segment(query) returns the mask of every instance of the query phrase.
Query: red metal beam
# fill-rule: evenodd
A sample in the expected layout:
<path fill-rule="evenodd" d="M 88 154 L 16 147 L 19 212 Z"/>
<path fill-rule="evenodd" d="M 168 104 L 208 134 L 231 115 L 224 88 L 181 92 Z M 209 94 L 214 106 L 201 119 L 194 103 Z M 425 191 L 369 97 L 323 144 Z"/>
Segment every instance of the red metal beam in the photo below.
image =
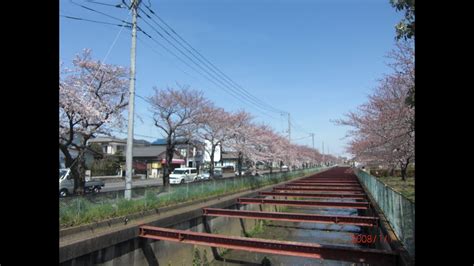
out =
<path fill-rule="evenodd" d="M 310 188 L 314 188 L 319 189 L 317 188 L 334 189 L 354 189 L 359 190 L 363 188 L 359 185 L 329 185 L 329 186 L 324 184 L 318 185 L 313 184 L 295 183 L 288 183 L 282 186 L 285 187 L 299 187 Z"/>
<path fill-rule="evenodd" d="M 158 227 L 146 226 L 140 226 L 139 237 L 160 240 L 165 240 L 175 242 L 239 250 L 262 253 L 303 257 L 318 259 L 339 260 L 348 261 L 358 263 L 367 263 L 375 265 L 396 265 L 398 256 L 395 252 L 372 249 L 365 249 L 328 245 L 324 245 L 313 243 L 305 243 L 239 237 L 179 230 Z"/>
<path fill-rule="evenodd" d="M 372 227 L 378 223 L 378 217 L 360 216 L 339 216 L 327 215 L 307 214 L 299 213 L 277 212 L 244 211 L 240 210 L 219 209 L 213 208 L 203 208 L 203 216 L 214 216 L 233 217 L 251 219 L 256 219 L 273 220 L 295 222 L 327 223 L 334 224 L 343 224 Z"/>
<path fill-rule="evenodd" d="M 335 188 L 317 188 L 299 187 L 274 187 L 273 190 L 278 191 L 286 190 L 289 191 L 304 191 L 323 192 L 358 192 L 362 193 L 364 192 L 362 188 L 358 189 L 342 188 L 339 189 Z"/>
<path fill-rule="evenodd" d="M 312 179 L 308 180 L 309 179 L 305 180 L 298 180 L 294 182 L 306 182 L 313 183 L 311 182 L 318 183 L 348 183 L 352 184 L 355 183 L 359 184 L 359 182 L 355 180 L 344 180 L 336 179 L 338 180 L 328 179 L 323 179 L 325 180 L 319 179 Z"/>
<path fill-rule="evenodd" d="M 352 178 L 304 178 L 306 179 L 301 179 L 299 180 L 314 181 L 336 181 L 353 182 L 358 182 L 358 179 Z"/>
<path fill-rule="evenodd" d="M 319 186 L 330 187 L 340 187 L 349 188 L 353 187 L 357 188 L 361 188 L 362 187 L 358 184 L 346 184 L 328 183 L 316 183 L 298 182 L 291 182 L 293 183 L 288 183 L 284 186 L 296 186 L 315 187 Z"/>
<path fill-rule="evenodd" d="M 314 180 L 298 180 L 293 182 L 304 183 L 322 183 L 339 184 L 359 184 L 359 182 L 357 181 L 330 181 L 320 180 L 322 181 Z"/>
<path fill-rule="evenodd" d="M 369 202 L 330 202 L 320 201 L 298 200 L 284 200 L 274 199 L 252 198 L 237 198 L 237 202 L 241 204 L 268 204 L 277 205 L 300 206 L 319 207 L 342 208 L 367 209 L 369 206 Z"/>
<path fill-rule="evenodd" d="M 336 193 L 338 194 L 329 193 L 325 194 L 321 193 L 308 193 L 286 192 L 260 192 L 259 195 L 272 196 L 292 197 L 311 198 L 335 198 L 356 199 L 367 199 L 367 196 L 363 194 L 354 194 Z"/>

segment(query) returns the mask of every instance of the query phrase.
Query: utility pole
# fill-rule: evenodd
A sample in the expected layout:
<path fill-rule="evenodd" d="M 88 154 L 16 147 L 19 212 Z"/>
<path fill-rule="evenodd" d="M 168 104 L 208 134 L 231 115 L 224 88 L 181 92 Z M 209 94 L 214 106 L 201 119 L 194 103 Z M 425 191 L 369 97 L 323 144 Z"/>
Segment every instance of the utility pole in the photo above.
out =
<path fill-rule="evenodd" d="M 314 133 L 311 133 L 312 139 L 312 148 L 314 149 L 315 148 L 314 145 Z"/>
<path fill-rule="evenodd" d="M 324 140 L 322 143 L 322 151 L 323 155 L 322 153 L 323 157 L 323 163 L 325 163 L 325 159 L 324 148 Z"/>
<path fill-rule="evenodd" d="M 290 144 L 291 142 L 291 126 L 290 117 L 290 113 L 288 113 L 288 137 Z"/>
<path fill-rule="evenodd" d="M 129 200 L 131 199 L 132 179 L 132 164 L 133 156 L 134 122 L 134 109 L 135 87 L 135 75 L 136 45 L 137 11 L 138 6 L 141 0 L 132 0 L 130 7 L 132 11 L 132 33 L 131 56 L 130 75 L 129 98 L 128 123 L 127 151 L 126 154 L 126 170 L 125 189 L 125 193 L 124 195 L 125 199 Z"/>
<path fill-rule="evenodd" d="M 289 171 L 293 170 L 292 169 L 291 160 L 291 128 L 290 113 L 286 113 L 288 114 L 288 139 L 290 144 L 289 151 L 290 154 L 289 159 L 290 160 L 289 165 Z"/>

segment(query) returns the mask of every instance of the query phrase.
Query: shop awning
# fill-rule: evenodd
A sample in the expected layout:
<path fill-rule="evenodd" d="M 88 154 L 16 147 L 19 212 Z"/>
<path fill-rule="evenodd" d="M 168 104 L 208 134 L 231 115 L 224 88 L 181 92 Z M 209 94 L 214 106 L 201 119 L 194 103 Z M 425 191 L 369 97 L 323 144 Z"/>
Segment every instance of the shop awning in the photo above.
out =
<path fill-rule="evenodd" d="M 185 160 L 183 159 L 172 159 L 172 162 L 170 163 L 175 164 L 184 164 L 185 162 Z M 166 164 L 166 159 L 162 159 L 161 163 L 164 164 Z"/>

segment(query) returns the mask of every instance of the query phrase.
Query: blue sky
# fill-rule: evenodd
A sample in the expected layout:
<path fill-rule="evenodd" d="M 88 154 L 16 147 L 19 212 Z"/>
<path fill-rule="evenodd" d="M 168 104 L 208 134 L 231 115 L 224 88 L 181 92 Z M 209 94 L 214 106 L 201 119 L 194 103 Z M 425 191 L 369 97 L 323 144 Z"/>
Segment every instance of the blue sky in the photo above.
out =
<path fill-rule="evenodd" d="M 312 146 L 310 132 L 315 133 L 315 147 L 320 149 L 323 141 L 326 152 L 337 155 L 346 155 L 345 148 L 347 128 L 334 125 L 331 120 L 337 119 L 366 101 L 368 96 L 384 73 L 388 73 L 386 53 L 394 47 L 394 26 L 403 16 L 391 7 L 388 0 L 325 0 L 296 0 L 292 1 L 236 0 L 143 0 L 141 6 L 151 4 L 152 9 L 189 43 L 228 76 L 256 97 L 276 108 L 289 112 L 296 126 L 290 130 L 295 143 Z M 277 131 L 287 135 L 287 117 L 276 113 L 262 114 L 261 110 L 250 104 L 241 102 L 182 63 L 143 34 L 139 34 L 137 45 L 137 71 L 136 94 L 143 96 L 152 95 L 152 88 L 176 87 L 176 82 L 200 90 L 217 105 L 231 111 L 243 109 L 255 115 L 255 121 L 269 124 Z M 60 17 L 60 58 L 67 66 L 75 55 L 85 48 L 91 48 L 95 59 L 105 60 L 108 64 L 130 65 L 131 30 L 125 28 L 74 20 Z M 160 132 L 152 123 L 148 106 L 143 100 L 136 98 L 136 114 L 144 120 L 135 119 L 135 133 L 160 138 Z M 60 0 L 60 14 L 94 20 L 121 23 L 110 18 L 75 5 L 69 0 Z M 127 21 L 131 21 L 129 10 L 78 0 L 74 2 Z M 138 25 L 155 39 L 177 54 L 181 55 L 158 36 L 155 32 L 139 18 Z M 101 3 L 118 4 L 119 0 L 96 0 Z"/>

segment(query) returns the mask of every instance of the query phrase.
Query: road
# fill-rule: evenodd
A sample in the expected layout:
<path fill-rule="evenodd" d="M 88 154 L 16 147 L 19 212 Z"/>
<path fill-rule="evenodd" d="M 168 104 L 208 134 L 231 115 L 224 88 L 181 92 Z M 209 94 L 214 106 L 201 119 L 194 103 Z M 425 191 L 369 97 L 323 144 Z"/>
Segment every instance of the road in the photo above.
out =
<path fill-rule="evenodd" d="M 160 178 L 152 178 L 154 179 L 137 180 L 133 180 L 132 184 L 132 188 L 138 187 L 155 186 L 161 186 L 162 184 L 162 179 Z M 111 182 L 106 182 L 105 180 L 105 185 L 101 191 L 104 192 L 116 191 L 125 189 L 125 183 L 124 181 L 118 182 L 117 181 Z"/>
<path fill-rule="evenodd" d="M 148 178 L 150 179 L 139 180 L 141 179 L 135 180 L 133 180 L 132 184 L 132 188 L 140 187 L 155 186 L 162 186 L 163 184 L 162 178 Z M 105 185 L 101 191 L 103 192 L 107 192 L 123 190 L 125 189 L 125 182 L 123 181 L 119 181 L 115 180 L 111 181 L 103 180 L 105 183 Z M 235 177 L 235 173 L 224 173 L 224 178 L 230 178 Z M 261 174 L 267 173 L 270 171 L 268 170 L 259 170 L 258 172 Z M 273 173 L 279 172 L 278 170 L 274 170 Z"/>

